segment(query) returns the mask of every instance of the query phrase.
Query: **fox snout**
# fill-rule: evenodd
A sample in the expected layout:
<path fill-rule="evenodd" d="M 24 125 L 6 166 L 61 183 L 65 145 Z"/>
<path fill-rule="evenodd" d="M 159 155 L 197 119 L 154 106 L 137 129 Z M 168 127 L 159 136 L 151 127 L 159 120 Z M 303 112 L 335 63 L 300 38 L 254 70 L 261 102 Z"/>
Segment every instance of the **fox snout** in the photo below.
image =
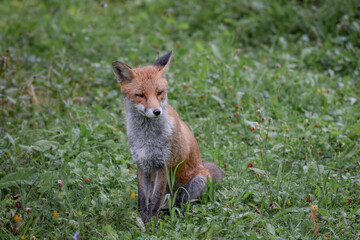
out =
<path fill-rule="evenodd" d="M 153 108 L 148 107 L 147 109 L 144 105 L 143 105 L 140 103 L 136 105 L 136 110 L 144 116 L 150 118 L 155 118 L 159 117 L 163 114 L 163 110 L 162 106 Z"/>

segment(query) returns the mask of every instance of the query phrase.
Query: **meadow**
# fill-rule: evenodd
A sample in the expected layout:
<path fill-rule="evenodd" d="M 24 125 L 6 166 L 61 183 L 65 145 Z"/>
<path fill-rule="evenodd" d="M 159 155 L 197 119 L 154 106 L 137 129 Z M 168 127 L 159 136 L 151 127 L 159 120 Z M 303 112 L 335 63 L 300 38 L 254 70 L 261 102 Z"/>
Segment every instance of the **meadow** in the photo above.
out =
<path fill-rule="evenodd" d="M 0 239 L 355 239 L 360 238 L 360 5 L 358 0 L 298 1 L 253 0 L 164 1 L 142 0 L 126 1 L 14 0 L 0 2 Z M 133 67 L 148 65 L 170 50 L 175 53 L 167 76 L 169 101 L 197 137 L 203 160 L 217 163 L 225 174 L 211 201 L 192 202 L 183 209 L 174 208 L 172 214 L 161 214 L 155 232 L 144 228 L 137 207 L 136 166 L 131 158 L 127 141 L 121 90 L 111 69 L 111 61 L 119 60 Z"/>

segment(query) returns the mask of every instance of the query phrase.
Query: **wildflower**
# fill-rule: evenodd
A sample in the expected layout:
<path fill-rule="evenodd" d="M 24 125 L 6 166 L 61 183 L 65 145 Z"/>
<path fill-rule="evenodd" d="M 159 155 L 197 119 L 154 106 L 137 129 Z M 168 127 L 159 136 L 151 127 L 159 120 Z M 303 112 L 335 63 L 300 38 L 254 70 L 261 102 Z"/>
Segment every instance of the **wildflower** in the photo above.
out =
<path fill-rule="evenodd" d="M 232 117 L 230 113 L 228 116 L 231 120 Z"/>
<path fill-rule="evenodd" d="M 18 210 L 19 211 L 20 211 L 22 207 L 20 203 L 18 202 L 16 202 L 16 206 Z"/>
<path fill-rule="evenodd" d="M 322 155 L 324 153 L 320 151 L 317 152 L 318 155 Z"/>
<path fill-rule="evenodd" d="M 238 123 L 237 120 L 233 120 L 233 123 L 236 124 Z"/>
<path fill-rule="evenodd" d="M 291 206 L 291 202 L 289 198 L 285 204 L 285 206 Z"/>
<path fill-rule="evenodd" d="M 304 141 L 307 143 L 310 141 L 307 139 Z"/>
<path fill-rule="evenodd" d="M 315 124 L 315 127 L 318 128 L 320 127 L 319 124 Z"/>
<path fill-rule="evenodd" d="M 184 83 L 183 88 L 187 89 L 189 87 L 186 83 L 185 85 Z"/>
<path fill-rule="evenodd" d="M 62 188 L 63 187 L 63 183 L 62 180 L 59 180 L 57 181 L 59 186 Z"/>
<path fill-rule="evenodd" d="M 245 65 L 243 65 L 242 69 L 245 73 L 247 71 L 248 67 Z"/>
<path fill-rule="evenodd" d="M 258 213 L 259 213 L 259 209 L 255 208 L 255 212 Z"/>
<path fill-rule="evenodd" d="M 230 91 L 233 90 L 233 86 L 228 86 L 228 90 Z"/>
<path fill-rule="evenodd" d="M 17 199 L 22 195 L 19 194 L 17 194 L 11 197 L 15 200 Z"/>
<path fill-rule="evenodd" d="M 58 212 L 55 210 L 54 209 L 53 216 L 55 219 L 58 217 Z"/>
<path fill-rule="evenodd" d="M 93 80 L 92 76 L 91 78 L 90 76 L 88 79 L 89 82 L 92 82 Z"/>
<path fill-rule="evenodd" d="M 20 216 L 16 214 L 14 217 L 14 219 L 16 222 L 20 222 L 21 220 Z"/>
<path fill-rule="evenodd" d="M 313 200 L 309 195 L 306 200 L 306 202 L 311 203 Z"/>
<path fill-rule="evenodd" d="M 75 233 L 73 237 L 72 238 L 76 240 L 77 240 L 78 234 L 79 233 Z"/>
<path fill-rule="evenodd" d="M 90 181 L 89 177 L 85 177 L 84 180 L 85 182 L 89 182 Z"/>
<path fill-rule="evenodd" d="M 235 109 L 239 109 L 239 105 L 235 105 Z"/>
<path fill-rule="evenodd" d="M 246 100 L 242 100 L 242 103 L 245 104 L 246 104 Z"/>
<path fill-rule="evenodd" d="M 250 162 L 249 164 L 248 162 L 248 168 L 253 168 L 254 167 L 254 163 Z"/>
<path fill-rule="evenodd" d="M 347 198 L 347 201 L 349 205 L 353 203 L 355 201 L 351 198 Z"/>
<path fill-rule="evenodd" d="M 27 213 L 31 211 L 33 209 L 31 208 L 25 208 L 25 210 Z"/>
<path fill-rule="evenodd" d="M 235 117 L 239 117 L 241 115 L 239 113 L 235 113 L 234 115 Z"/>
<path fill-rule="evenodd" d="M 267 136 L 266 139 L 269 140 L 272 138 L 269 136 Z"/>
<path fill-rule="evenodd" d="M 327 233 L 325 233 L 324 236 L 325 238 L 329 238 L 329 234 Z"/>
<path fill-rule="evenodd" d="M 275 205 L 272 203 L 271 204 L 270 202 L 269 207 L 273 209 Z"/>
<path fill-rule="evenodd" d="M 278 62 L 275 66 L 277 68 L 281 68 L 281 66 Z"/>
<path fill-rule="evenodd" d="M 227 208 L 229 208 L 229 204 L 227 202 L 226 207 Z"/>
<path fill-rule="evenodd" d="M 23 240 L 25 239 L 25 236 L 21 236 L 20 239 Z"/>
<path fill-rule="evenodd" d="M 311 216 L 313 220 L 314 230 L 314 234 L 317 235 L 318 231 L 316 221 L 317 223 L 317 219 L 316 215 L 318 208 L 318 206 L 317 205 L 313 205 L 309 204 L 310 209 L 311 213 Z"/>
<path fill-rule="evenodd" d="M 255 131 L 256 129 L 256 128 L 252 126 L 251 125 L 250 130 Z"/>
<path fill-rule="evenodd" d="M 135 193 L 133 192 L 131 192 L 131 196 L 130 194 L 131 199 L 135 199 Z"/>
<path fill-rule="evenodd" d="M 227 164 L 225 162 L 224 164 L 224 168 L 227 168 Z"/>
<path fill-rule="evenodd" d="M 317 89 L 317 92 L 320 93 L 321 91 L 321 89 Z"/>

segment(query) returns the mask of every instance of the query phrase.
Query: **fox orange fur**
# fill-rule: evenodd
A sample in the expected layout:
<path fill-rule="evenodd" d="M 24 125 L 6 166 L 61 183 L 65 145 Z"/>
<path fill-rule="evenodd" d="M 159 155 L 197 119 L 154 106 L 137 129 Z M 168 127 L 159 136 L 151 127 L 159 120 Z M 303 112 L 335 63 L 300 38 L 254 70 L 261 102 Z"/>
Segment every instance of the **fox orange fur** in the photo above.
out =
<path fill-rule="evenodd" d="M 111 63 L 117 80 L 121 85 L 126 111 L 127 134 L 132 156 L 137 165 L 139 211 L 144 223 L 150 222 L 152 216 L 158 216 L 167 188 L 166 168 L 173 171 L 176 166 L 180 163 L 175 175 L 175 188 L 179 190 L 174 203 L 178 204 L 185 203 L 192 199 L 201 197 L 207 180 L 219 182 L 222 177 L 222 172 L 216 164 L 209 162 L 202 162 L 198 144 L 190 129 L 179 117 L 177 113 L 167 102 L 167 82 L 165 78 L 172 56 L 172 51 L 157 60 L 153 65 L 133 69 L 127 65 L 118 61 Z"/>

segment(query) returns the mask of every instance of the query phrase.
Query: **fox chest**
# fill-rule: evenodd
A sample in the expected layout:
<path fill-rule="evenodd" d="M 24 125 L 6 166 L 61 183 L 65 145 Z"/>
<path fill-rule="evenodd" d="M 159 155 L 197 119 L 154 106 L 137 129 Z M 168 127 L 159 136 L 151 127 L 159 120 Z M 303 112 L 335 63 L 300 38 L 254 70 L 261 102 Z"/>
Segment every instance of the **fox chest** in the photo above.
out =
<path fill-rule="evenodd" d="M 142 124 L 137 124 L 133 122 L 127 123 L 127 133 L 131 152 L 133 160 L 135 161 L 140 168 L 147 172 L 151 172 L 155 170 L 163 168 L 165 163 L 169 162 L 171 158 L 171 149 L 170 138 L 172 131 L 171 126 L 167 123 L 160 123 L 146 122 Z"/>

